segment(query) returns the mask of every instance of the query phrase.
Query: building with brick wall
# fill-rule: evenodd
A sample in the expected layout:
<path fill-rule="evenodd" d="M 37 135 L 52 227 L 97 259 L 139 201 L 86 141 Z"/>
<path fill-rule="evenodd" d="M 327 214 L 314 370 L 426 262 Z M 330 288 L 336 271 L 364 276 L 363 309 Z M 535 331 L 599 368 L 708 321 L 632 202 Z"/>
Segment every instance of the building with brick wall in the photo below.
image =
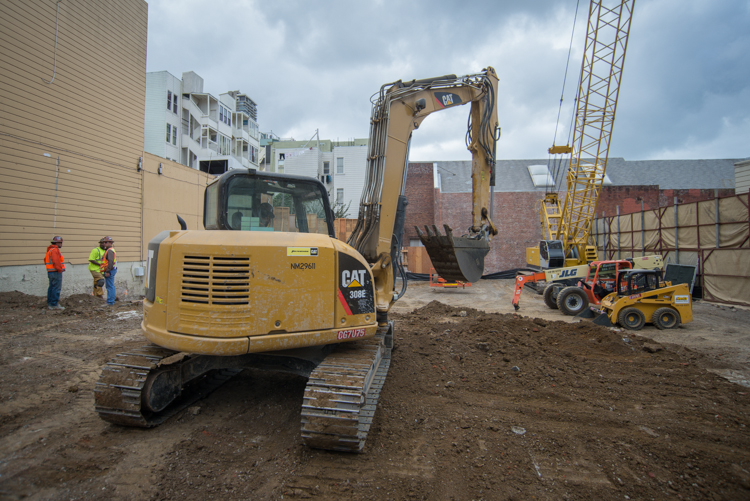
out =
<path fill-rule="evenodd" d="M 609 158 L 606 177 L 596 215 L 626 214 L 641 211 L 641 201 L 645 210 L 681 203 L 686 203 L 733 195 L 735 164 L 742 161 L 737 159 L 627 161 L 622 158 Z M 565 179 L 567 161 L 548 166 L 548 160 L 498 160 L 491 216 L 499 231 L 485 260 L 485 274 L 526 266 L 525 247 L 536 246 L 541 238 L 540 203 L 548 190 L 563 193 L 567 189 Z M 410 163 L 405 189 L 408 200 L 404 241 L 413 246 L 420 245 L 414 226 L 435 225 L 443 232 L 443 225 L 448 224 L 458 236 L 465 233 L 471 223 L 471 161 L 441 161 L 429 163 Z"/>

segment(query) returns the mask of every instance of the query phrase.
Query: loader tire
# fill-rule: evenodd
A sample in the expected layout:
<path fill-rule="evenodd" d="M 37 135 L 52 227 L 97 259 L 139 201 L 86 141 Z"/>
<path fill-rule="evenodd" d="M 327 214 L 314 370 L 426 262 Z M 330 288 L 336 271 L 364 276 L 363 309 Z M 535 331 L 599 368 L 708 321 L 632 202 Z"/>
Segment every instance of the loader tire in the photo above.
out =
<path fill-rule="evenodd" d="M 558 284 L 551 283 L 546 286 L 543 292 L 543 296 L 545 304 L 551 309 L 558 309 L 557 302 L 556 302 L 559 292 L 562 287 Z"/>
<path fill-rule="evenodd" d="M 623 327 L 627 329 L 636 331 L 641 329 L 645 324 L 645 316 L 638 308 L 632 307 L 628 307 L 621 311 L 618 318 L 618 323 Z"/>
<path fill-rule="evenodd" d="M 589 303 L 588 297 L 584 291 L 580 288 L 575 286 L 569 286 L 560 291 L 557 296 L 557 305 L 559 310 L 565 314 L 570 316 L 574 316 L 582 312 L 588 307 Z"/>
<path fill-rule="evenodd" d="M 660 330 L 676 328 L 680 325 L 680 314 L 675 310 L 668 307 L 664 307 L 656 310 L 653 315 L 652 320 L 653 324 Z"/>

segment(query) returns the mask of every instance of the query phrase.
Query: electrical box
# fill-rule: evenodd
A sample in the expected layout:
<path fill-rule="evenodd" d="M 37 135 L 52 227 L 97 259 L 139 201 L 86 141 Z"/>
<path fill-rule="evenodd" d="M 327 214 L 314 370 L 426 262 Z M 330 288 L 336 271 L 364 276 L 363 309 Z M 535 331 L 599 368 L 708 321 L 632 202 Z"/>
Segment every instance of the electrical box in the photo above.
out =
<path fill-rule="evenodd" d="M 144 276 L 144 268 L 142 267 L 135 267 L 131 270 L 133 270 L 133 275 L 136 277 L 140 277 Z"/>

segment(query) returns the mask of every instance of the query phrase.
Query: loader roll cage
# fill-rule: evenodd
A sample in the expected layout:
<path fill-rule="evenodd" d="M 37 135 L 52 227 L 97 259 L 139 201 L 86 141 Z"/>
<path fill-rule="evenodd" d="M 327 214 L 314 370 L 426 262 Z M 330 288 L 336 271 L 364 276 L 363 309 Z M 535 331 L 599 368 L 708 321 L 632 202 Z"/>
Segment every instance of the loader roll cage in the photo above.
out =
<path fill-rule="evenodd" d="M 617 296 L 623 296 L 641 294 L 655 290 L 660 288 L 662 275 L 660 270 L 655 270 L 636 269 L 632 270 L 623 270 L 618 273 L 617 286 Z"/>

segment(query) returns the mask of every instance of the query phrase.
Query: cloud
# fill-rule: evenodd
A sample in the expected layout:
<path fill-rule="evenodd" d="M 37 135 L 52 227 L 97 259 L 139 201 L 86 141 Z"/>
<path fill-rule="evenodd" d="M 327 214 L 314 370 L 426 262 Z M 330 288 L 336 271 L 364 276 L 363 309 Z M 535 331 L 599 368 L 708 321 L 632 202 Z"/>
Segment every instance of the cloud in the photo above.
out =
<path fill-rule="evenodd" d="M 370 98 L 384 83 L 449 74 L 474 73 L 491 64 L 500 76 L 498 104 L 503 137 L 497 147 L 499 158 L 541 158 L 554 139 L 558 145 L 567 141 L 582 53 L 588 9 L 585 1 L 579 7 L 562 109 L 560 103 L 576 3 L 569 1 L 475 1 L 470 4 L 446 0 L 398 2 L 391 0 L 367 2 L 334 1 L 311 3 L 307 1 L 153 0 L 149 2 L 148 71 L 167 70 L 179 77 L 183 71 L 194 71 L 204 78 L 206 91 L 215 95 L 238 88 L 258 102 L 260 130 L 307 140 L 318 128 L 322 138 L 344 139 L 369 135 Z M 699 155 L 703 158 L 748 156 L 744 134 L 750 114 L 750 39 L 746 28 L 750 23 L 750 1 L 656 0 L 636 2 L 610 154 L 631 159 L 661 158 L 673 155 Z M 414 134 L 411 159 L 417 161 L 469 159 L 463 139 L 469 110 L 466 106 L 429 116 Z"/>

